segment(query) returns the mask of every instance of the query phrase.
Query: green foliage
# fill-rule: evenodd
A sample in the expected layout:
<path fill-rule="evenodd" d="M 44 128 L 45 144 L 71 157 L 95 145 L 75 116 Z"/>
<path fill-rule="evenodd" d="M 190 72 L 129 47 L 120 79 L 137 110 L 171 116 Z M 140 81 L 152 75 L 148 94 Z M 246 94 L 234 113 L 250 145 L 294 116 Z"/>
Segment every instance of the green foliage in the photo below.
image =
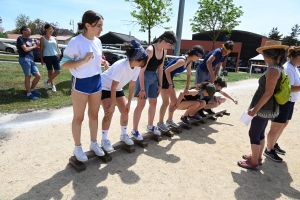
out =
<path fill-rule="evenodd" d="M 7 34 L 5 33 L 0 32 L 0 38 L 7 38 Z"/>
<path fill-rule="evenodd" d="M 283 34 L 280 34 L 280 33 L 277 28 L 276 26 L 274 29 L 274 26 L 268 36 L 269 38 L 273 40 L 278 40 L 279 42 L 282 38 Z"/>
<path fill-rule="evenodd" d="M 140 27 L 140 31 L 143 32 L 148 32 L 148 44 L 150 44 L 151 38 L 151 30 L 153 27 L 160 26 L 162 27 L 162 24 L 169 22 L 172 15 L 173 15 L 171 5 L 172 7 L 172 0 L 125 0 L 126 2 L 130 2 L 134 9 L 130 14 L 136 19 L 136 21 L 132 21 L 131 24 L 138 24 Z M 171 28 L 170 27 L 164 27 L 162 28 L 169 29 Z"/>
<path fill-rule="evenodd" d="M 213 41 L 213 45 L 212 49 L 214 49 L 216 39 L 217 39 L 221 32 L 225 32 L 230 34 L 232 29 L 239 25 L 241 21 L 236 20 L 243 15 L 243 11 L 241 10 L 241 6 L 237 7 L 234 5 L 233 0 L 198 0 L 199 8 L 196 12 L 194 18 L 190 19 L 191 23 L 191 27 L 193 32 L 207 33 L 212 40 Z"/>
<path fill-rule="evenodd" d="M 292 31 L 289 36 L 285 36 L 282 40 L 282 44 L 292 46 L 298 46 L 300 42 L 297 38 L 299 36 L 300 32 L 300 28 L 298 24 L 294 24 L 296 25 L 291 28 Z"/>
<path fill-rule="evenodd" d="M 15 30 L 18 30 L 19 33 L 20 28 L 25 25 L 29 25 L 27 24 L 31 21 L 30 20 L 29 16 L 27 16 L 24 14 L 20 14 L 20 16 L 19 14 L 15 20 L 15 24 L 16 28 Z"/>

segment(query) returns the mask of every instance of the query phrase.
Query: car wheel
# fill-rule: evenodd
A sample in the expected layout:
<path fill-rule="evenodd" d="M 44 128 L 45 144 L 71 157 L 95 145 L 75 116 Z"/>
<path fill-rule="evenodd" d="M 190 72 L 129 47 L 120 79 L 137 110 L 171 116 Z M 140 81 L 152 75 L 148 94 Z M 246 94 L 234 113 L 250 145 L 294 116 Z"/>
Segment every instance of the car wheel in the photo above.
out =
<path fill-rule="evenodd" d="M 14 50 L 11 48 L 6 48 L 6 50 L 5 51 L 10 53 L 14 53 Z"/>

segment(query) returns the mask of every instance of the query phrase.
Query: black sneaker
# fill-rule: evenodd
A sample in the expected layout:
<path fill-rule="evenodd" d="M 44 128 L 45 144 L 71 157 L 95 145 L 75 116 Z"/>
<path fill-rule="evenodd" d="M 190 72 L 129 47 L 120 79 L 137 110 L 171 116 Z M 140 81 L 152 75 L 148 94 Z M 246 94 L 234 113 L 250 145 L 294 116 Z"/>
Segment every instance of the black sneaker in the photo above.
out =
<path fill-rule="evenodd" d="M 274 161 L 278 162 L 282 162 L 283 159 L 278 156 L 274 149 L 272 149 L 269 153 L 267 150 L 267 148 L 266 148 L 263 154 L 267 157 L 273 160 Z"/>
<path fill-rule="evenodd" d="M 209 114 L 215 114 L 215 112 L 214 112 L 210 109 L 205 109 L 203 110 Z"/>
<path fill-rule="evenodd" d="M 187 116 L 182 116 L 180 119 L 184 124 L 189 125 L 189 122 Z"/>
<path fill-rule="evenodd" d="M 192 115 L 188 115 L 188 119 L 200 120 L 201 118 L 196 115 L 190 116 Z"/>
<path fill-rule="evenodd" d="M 202 109 L 198 111 L 198 113 L 201 117 L 205 117 L 207 116 L 203 113 L 203 109 Z"/>
<path fill-rule="evenodd" d="M 286 151 L 285 151 L 279 147 L 279 146 L 277 142 L 274 146 L 274 151 L 275 149 L 276 153 L 280 154 L 285 155 Z"/>

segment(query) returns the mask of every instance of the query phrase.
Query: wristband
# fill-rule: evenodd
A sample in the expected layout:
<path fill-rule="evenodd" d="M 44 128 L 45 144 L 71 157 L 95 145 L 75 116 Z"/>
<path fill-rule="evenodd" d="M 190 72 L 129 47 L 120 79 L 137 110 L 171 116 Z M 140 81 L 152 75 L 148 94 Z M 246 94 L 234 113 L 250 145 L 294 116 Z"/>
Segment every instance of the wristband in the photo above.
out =
<path fill-rule="evenodd" d="M 140 92 L 145 92 L 145 90 L 140 90 Z"/>

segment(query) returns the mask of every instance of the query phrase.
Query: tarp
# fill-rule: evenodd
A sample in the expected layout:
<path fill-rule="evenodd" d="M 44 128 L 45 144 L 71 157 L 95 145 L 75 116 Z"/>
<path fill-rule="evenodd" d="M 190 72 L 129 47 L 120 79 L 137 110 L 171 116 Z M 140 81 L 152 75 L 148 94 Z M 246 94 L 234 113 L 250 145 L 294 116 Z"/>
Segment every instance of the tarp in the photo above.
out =
<path fill-rule="evenodd" d="M 264 61 L 263 55 L 262 54 L 258 54 L 258 55 L 248 60 L 251 61 L 255 61 L 253 60 L 260 61 Z"/>

